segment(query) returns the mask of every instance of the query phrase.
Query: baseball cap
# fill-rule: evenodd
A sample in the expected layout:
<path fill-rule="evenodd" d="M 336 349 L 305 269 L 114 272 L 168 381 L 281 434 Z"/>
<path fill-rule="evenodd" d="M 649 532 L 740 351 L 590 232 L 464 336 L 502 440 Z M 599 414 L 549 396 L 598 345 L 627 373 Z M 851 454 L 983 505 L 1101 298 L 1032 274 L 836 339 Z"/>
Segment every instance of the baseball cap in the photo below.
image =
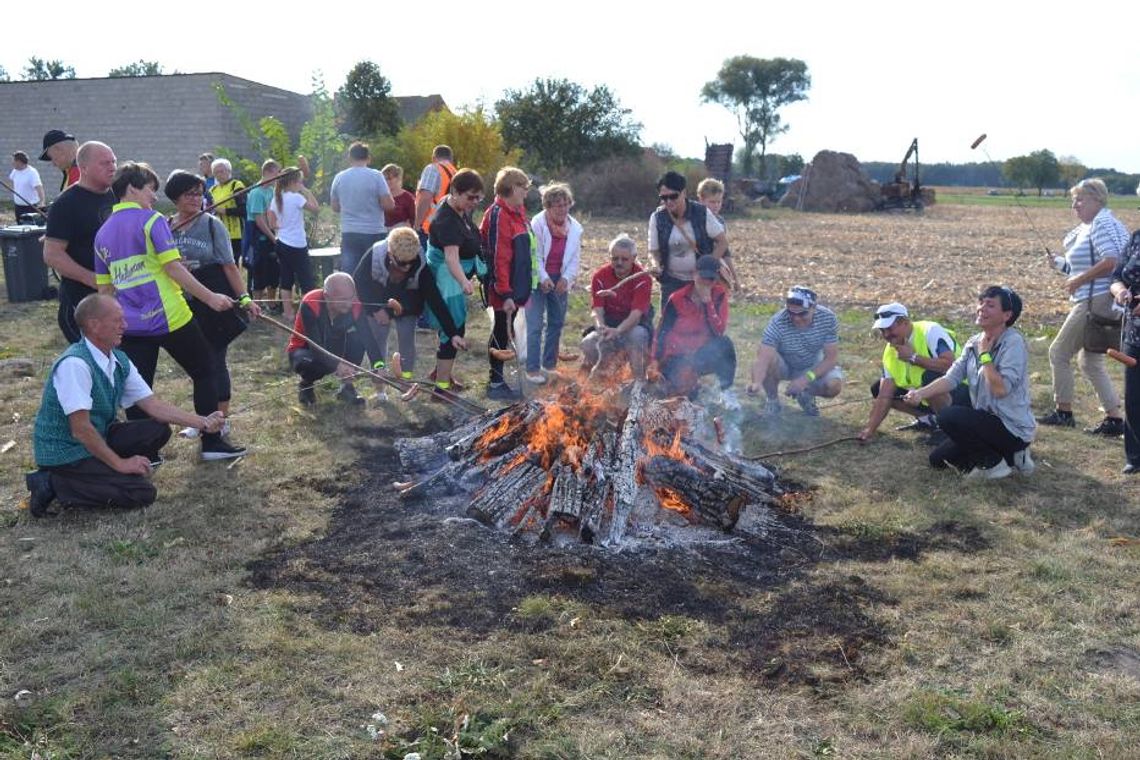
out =
<path fill-rule="evenodd" d="M 874 312 L 875 320 L 873 324 L 873 329 L 885 329 L 891 326 L 899 318 L 909 318 L 909 313 L 906 307 L 900 303 L 896 302 L 892 302 L 881 306 Z"/>
<path fill-rule="evenodd" d="M 809 309 L 815 305 L 817 300 L 817 296 L 815 292 L 805 286 L 797 285 L 790 288 L 786 296 L 786 303 L 800 306 Z"/>
<path fill-rule="evenodd" d="M 700 257 L 696 263 L 696 269 L 698 276 L 704 279 L 714 280 L 719 277 L 721 268 L 720 261 L 714 255 L 706 254 Z"/>
<path fill-rule="evenodd" d="M 62 130 L 54 129 L 45 133 L 43 137 L 43 152 L 39 159 L 42 161 L 49 161 L 50 157 L 48 156 L 47 151 L 50 147 L 61 142 L 68 141 L 74 141 L 76 138 L 72 135 Z"/>

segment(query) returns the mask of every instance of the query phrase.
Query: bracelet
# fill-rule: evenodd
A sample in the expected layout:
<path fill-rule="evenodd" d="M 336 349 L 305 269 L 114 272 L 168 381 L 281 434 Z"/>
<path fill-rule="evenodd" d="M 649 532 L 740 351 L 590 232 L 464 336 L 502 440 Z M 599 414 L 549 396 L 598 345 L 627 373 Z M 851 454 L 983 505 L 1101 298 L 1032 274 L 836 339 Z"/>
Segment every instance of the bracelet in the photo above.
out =
<path fill-rule="evenodd" d="M 239 306 L 244 307 L 248 307 L 252 302 L 251 295 L 247 292 L 242 294 L 237 298 Z"/>
<path fill-rule="evenodd" d="M 373 363 L 372 368 L 375 370 L 381 370 L 386 368 L 385 360 L 378 360 Z"/>
<path fill-rule="evenodd" d="M 978 356 L 979 365 L 984 366 L 992 363 L 993 359 L 992 355 L 988 352 L 983 352 Z"/>
<path fill-rule="evenodd" d="M 816 373 L 812 370 L 809 369 L 805 374 L 805 376 L 809 381 L 814 382 L 816 379 Z"/>

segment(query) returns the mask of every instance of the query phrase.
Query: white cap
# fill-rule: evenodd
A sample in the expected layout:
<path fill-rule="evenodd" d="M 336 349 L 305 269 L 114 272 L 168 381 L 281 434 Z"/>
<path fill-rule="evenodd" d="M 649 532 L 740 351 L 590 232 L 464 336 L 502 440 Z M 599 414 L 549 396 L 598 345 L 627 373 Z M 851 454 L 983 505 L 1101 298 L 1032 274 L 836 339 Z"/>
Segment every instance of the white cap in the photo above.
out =
<path fill-rule="evenodd" d="M 909 312 L 905 306 L 897 302 L 893 302 L 879 307 L 875 312 L 875 321 L 873 325 L 873 329 L 884 329 L 890 327 L 899 318 L 909 318 Z"/>

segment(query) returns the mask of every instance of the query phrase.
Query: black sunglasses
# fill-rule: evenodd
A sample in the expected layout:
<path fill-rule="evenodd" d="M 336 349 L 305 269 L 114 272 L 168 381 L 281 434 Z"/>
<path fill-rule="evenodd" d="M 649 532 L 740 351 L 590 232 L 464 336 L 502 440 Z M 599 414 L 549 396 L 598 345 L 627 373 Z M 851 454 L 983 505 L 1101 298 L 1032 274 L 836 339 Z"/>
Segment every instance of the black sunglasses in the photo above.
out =
<path fill-rule="evenodd" d="M 884 311 L 876 312 L 874 316 L 877 319 L 883 319 L 893 317 L 901 317 L 904 315 L 902 313 L 897 311 L 892 310 L 890 311 Z"/>
<path fill-rule="evenodd" d="M 664 202 L 669 201 L 677 200 L 680 196 L 680 192 L 674 192 L 672 193 L 665 193 L 658 196 L 660 201 Z"/>

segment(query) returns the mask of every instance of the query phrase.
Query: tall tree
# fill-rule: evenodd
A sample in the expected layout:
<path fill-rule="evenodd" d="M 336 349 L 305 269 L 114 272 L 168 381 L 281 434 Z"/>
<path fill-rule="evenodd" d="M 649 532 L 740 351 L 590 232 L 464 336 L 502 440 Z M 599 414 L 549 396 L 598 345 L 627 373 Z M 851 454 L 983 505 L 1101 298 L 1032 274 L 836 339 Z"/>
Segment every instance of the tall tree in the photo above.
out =
<path fill-rule="evenodd" d="M 788 130 L 789 126 L 781 123 L 779 109 L 786 105 L 806 99 L 806 93 L 812 83 L 805 64 L 802 60 L 781 58 L 759 59 L 745 54 L 727 59 L 719 71 L 716 79 L 706 83 L 701 92 L 702 101 L 718 103 L 734 113 L 744 145 L 742 165 L 746 174 L 751 173 L 755 148 L 760 147 L 760 173 L 764 176 L 766 149 L 771 141 Z"/>
<path fill-rule="evenodd" d="M 163 67 L 160 63 L 152 61 L 147 61 L 140 59 L 139 61 L 130 63 L 110 70 L 107 76 L 111 78 L 137 77 L 146 76 L 154 76 L 163 74 Z"/>
<path fill-rule="evenodd" d="M 617 155 L 631 155 L 637 152 L 641 125 L 630 118 L 631 111 L 621 105 L 615 94 L 603 84 L 589 90 L 581 85 L 564 79 L 538 79 L 526 90 L 507 90 L 495 105 L 503 136 L 508 145 L 522 149 L 530 166 L 541 171 L 558 172 Z"/>
<path fill-rule="evenodd" d="M 22 72 L 24 81 L 37 81 L 67 79 L 74 79 L 76 75 L 74 68 L 58 60 L 45 60 L 32 55 Z"/>
<path fill-rule="evenodd" d="M 1060 181 L 1066 187 L 1070 187 L 1074 186 L 1081 180 L 1088 176 L 1089 170 L 1076 156 L 1062 156 L 1058 158 Z"/>
<path fill-rule="evenodd" d="M 397 103 L 390 95 L 391 86 L 389 80 L 383 76 L 378 65 L 370 61 L 361 61 L 354 66 L 347 76 L 344 84 L 336 94 L 336 103 L 342 114 L 343 127 L 346 132 L 357 135 L 396 135 L 401 125 Z"/>
<path fill-rule="evenodd" d="M 1042 149 L 1023 156 L 1018 156 L 1007 160 L 1003 165 L 1003 173 L 1010 182 L 1019 187 L 1034 187 L 1038 189 L 1038 193 L 1042 196 L 1044 188 L 1057 185 L 1061 180 L 1060 166 L 1058 161 L 1052 152 L 1046 149 Z"/>

